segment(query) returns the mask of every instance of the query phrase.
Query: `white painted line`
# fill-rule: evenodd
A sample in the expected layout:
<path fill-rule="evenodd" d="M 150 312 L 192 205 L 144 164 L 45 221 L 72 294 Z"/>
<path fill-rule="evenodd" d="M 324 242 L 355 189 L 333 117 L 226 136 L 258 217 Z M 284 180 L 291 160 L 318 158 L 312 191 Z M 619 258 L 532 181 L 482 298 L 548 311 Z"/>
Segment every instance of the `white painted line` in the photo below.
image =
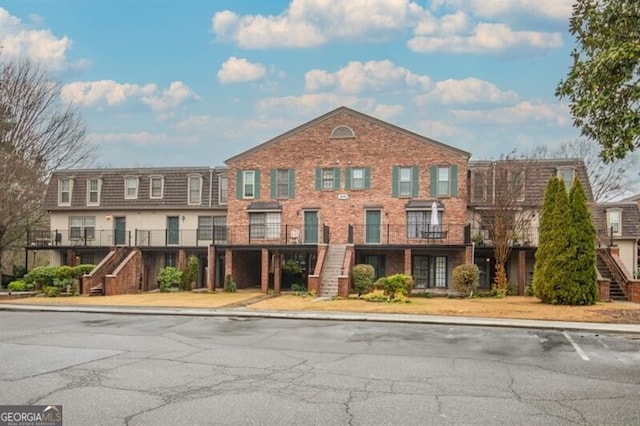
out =
<path fill-rule="evenodd" d="M 576 351 L 584 361 L 589 361 L 590 359 L 580 347 L 565 330 L 564 332 L 563 330 L 563 334 L 568 341 L 569 341 Z"/>

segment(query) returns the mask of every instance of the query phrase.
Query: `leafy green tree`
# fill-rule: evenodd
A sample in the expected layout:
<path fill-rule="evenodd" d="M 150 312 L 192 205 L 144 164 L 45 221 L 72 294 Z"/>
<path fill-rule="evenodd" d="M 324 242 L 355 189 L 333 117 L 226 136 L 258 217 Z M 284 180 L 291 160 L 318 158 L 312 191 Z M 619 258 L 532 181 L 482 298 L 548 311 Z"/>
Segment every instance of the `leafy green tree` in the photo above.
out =
<path fill-rule="evenodd" d="M 535 259 L 533 281 L 533 290 L 536 297 L 543 299 L 544 285 L 548 280 L 547 262 L 550 256 L 550 243 L 553 232 L 552 221 L 553 212 L 557 197 L 563 183 L 557 177 L 553 176 L 549 180 L 546 187 L 540 215 L 539 238 L 538 248 L 535 254 Z"/>
<path fill-rule="evenodd" d="M 579 179 L 576 178 L 570 192 L 569 197 L 571 220 L 574 230 L 574 243 L 576 251 L 575 256 L 575 269 L 574 274 L 575 278 L 573 295 L 568 302 L 577 305 L 590 305 L 596 302 L 598 296 L 596 264 L 596 236 L 583 187 Z"/>
<path fill-rule="evenodd" d="M 565 80 L 561 81 L 556 89 L 556 96 L 568 99 L 575 126 L 580 128 L 582 135 L 597 141 L 601 147 L 601 157 L 608 161 L 624 157 L 629 152 L 640 147 L 640 2 L 625 0 L 578 0 L 574 5 L 569 29 L 572 35 L 576 37 L 576 46 L 572 52 L 573 63 Z"/>
<path fill-rule="evenodd" d="M 181 284 L 182 290 L 187 290 L 192 289 L 197 279 L 200 267 L 200 263 L 197 256 L 190 256 L 187 263 L 182 275 L 182 280 Z"/>

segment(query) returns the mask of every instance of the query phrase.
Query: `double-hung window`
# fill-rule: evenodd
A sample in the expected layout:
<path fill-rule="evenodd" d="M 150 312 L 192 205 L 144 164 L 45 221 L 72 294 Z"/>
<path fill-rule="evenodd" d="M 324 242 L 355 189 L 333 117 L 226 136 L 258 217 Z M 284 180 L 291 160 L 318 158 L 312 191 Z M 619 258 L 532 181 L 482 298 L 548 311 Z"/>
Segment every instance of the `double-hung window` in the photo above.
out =
<path fill-rule="evenodd" d="M 236 196 L 238 200 L 247 199 L 260 199 L 260 170 L 256 169 L 249 169 L 247 170 L 237 170 L 236 177 Z"/>
<path fill-rule="evenodd" d="M 330 190 L 335 189 L 335 176 L 334 169 L 323 169 L 322 172 L 322 189 L 325 190 Z"/>
<path fill-rule="evenodd" d="M 228 176 L 226 175 L 221 175 L 218 179 L 219 186 L 218 197 L 218 203 L 222 205 L 227 204 L 228 196 Z"/>
<path fill-rule="evenodd" d="M 411 196 L 412 180 L 412 169 L 408 167 L 401 167 L 399 170 L 399 184 L 398 195 L 401 197 L 407 197 Z"/>
<path fill-rule="evenodd" d="M 201 205 L 202 181 L 202 177 L 194 175 L 188 177 L 188 205 Z"/>
<path fill-rule="evenodd" d="M 68 178 L 59 180 L 59 190 L 58 205 L 70 205 L 71 201 L 72 180 Z"/>
<path fill-rule="evenodd" d="M 87 205 L 94 206 L 99 205 L 100 193 L 99 195 L 100 187 L 100 180 L 96 178 L 92 179 L 87 179 Z"/>
<path fill-rule="evenodd" d="M 458 169 L 457 165 L 441 165 L 437 166 L 431 166 L 430 171 L 430 195 L 433 197 L 452 197 L 457 196 L 457 184 L 458 180 L 457 177 Z"/>
<path fill-rule="evenodd" d="M 613 236 L 621 236 L 621 209 L 612 209 L 607 211 L 607 217 L 608 233 Z"/>
<path fill-rule="evenodd" d="M 70 239 L 75 240 L 90 240 L 95 238 L 95 216 L 69 216 L 69 233 Z"/>
<path fill-rule="evenodd" d="M 250 235 L 251 239 L 263 239 L 272 240 L 280 238 L 281 224 L 281 212 L 257 212 L 255 213 L 250 213 Z"/>
<path fill-rule="evenodd" d="M 243 172 L 243 198 L 251 199 L 255 197 L 255 172 L 252 170 L 248 170 Z"/>
<path fill-rule="evenodd" d="M 563 167 L 558 170 L 558 177 L 564 182 L 566 190 L 569 191 L 572 187 L 575 176 L 575 169 L 571 167 Z"/>
<path fill-rule="evenodd" d="M 138 197 L 138 183 L 139 181 L 138 177 L 126 177 L 125 180 L 125 199 L 137 199 Z"/>
<path fill-rule="evenodd" d="M 446 196 L 450 195 L 450 171 L 449 167 L 438 167 L 438 175 L 437 196 Z"/>
<path fill-rule="evenodd" d="M 315 190 L 335 190 L 340 189 L 340 168 L 316 168 L 315 185 Z"/>
<path fill-rule="evenodd" d="M 150 178 L 150 199 L 159 199 L 163 198 L 163 186 L 164 182 L 163 177 L 159 176 L 154 176 Z"/>
<path fill-rule="evenodd" d="M 405 198 L 412 197 L 417 197 L 419 193 L 419 166 L 393 166 L 392 171 L 392 196 Z"/>
<path fill-rule="evenodd" d="M 270 199 L 290 199 L 294 198 L 295 188 L 295 171 L 292 169 L 273 169 L 270 171 L 271 181 L 271 186 Z"/>
<path fill-rule="evenodd" d="M 442 238 L 443 234 L 442 217 L 442 211 L 423 210 L 407 211 L 407 238 L 416 238 L 437 239 Z M 432 216 L 433 214 L 437 215 L 437 225 L 435 218 L 432 222 Z"/>

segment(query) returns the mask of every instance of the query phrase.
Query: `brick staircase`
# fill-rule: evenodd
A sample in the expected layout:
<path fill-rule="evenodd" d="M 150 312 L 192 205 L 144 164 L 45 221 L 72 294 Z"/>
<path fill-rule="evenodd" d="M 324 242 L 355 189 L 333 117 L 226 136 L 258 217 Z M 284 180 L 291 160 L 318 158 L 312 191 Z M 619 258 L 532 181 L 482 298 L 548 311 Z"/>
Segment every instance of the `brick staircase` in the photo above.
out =
<path fill-rule="evenodd" d="M 342 269 L 346 251 L 346 245 L 329 245 L 328 247 L 321 274 L 320 289 L 319 296 L 324 297 L 332 297 L 338 295 L 338 277 L 343 274 Z"/>
<path fill-rule="evenodd" d="M 101 296 L 106 294 L 105 289 L 105 279 L 108 274 L 111 274 L 130 253 L 130 248 L 126 247 L 119 247 L 115 249 L 112 249 L 108 255 L 87 275 L 83 279 L 83 294 L 86 294 L 90 296 Z"/>
<path fill-rule="evenodd" d="M 626 296 L 604 260 L 600 252 L 598 252 L 596 266 L 599 272 L 602 277 L 608 279 L 610 282 L 610 294 L 611 300 L 615 300 L 622 301 L 627 300 Z"/>

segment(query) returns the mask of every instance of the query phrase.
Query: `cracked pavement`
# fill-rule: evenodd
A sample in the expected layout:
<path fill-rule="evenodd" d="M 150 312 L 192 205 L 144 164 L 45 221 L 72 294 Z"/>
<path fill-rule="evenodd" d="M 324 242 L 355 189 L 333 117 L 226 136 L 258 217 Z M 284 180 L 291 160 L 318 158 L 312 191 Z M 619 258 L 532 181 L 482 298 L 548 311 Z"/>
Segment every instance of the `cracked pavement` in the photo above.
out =
<path fill-rule="evenodd" d="M 570 331 L 572 338 L 590 359 L 583 360 L 561 331 L 529 329 L 388 323 L 290 320 L 285 319 L 37 312 L 0 312 L 0 404 L 63 404 L 64 424 L 71 425 L 225 424 L 230 425 L 313 424 L 323 425 L 434 424 L 640 424 L 640 335 L 608 334 Z"/>

